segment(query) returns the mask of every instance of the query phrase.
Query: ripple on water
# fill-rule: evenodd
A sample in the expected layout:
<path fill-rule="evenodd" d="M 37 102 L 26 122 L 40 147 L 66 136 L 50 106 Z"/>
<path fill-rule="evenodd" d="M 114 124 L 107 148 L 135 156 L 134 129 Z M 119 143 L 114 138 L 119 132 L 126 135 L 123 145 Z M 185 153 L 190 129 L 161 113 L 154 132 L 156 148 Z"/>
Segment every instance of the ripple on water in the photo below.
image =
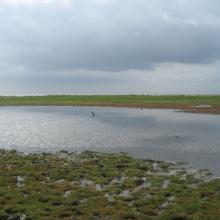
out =
<path fill-rule="evenodd" d="M 181 161 L 190 163 L 197 168 L 208 168 L 219 177 L 220 139 L 220 116 L 216 115 L 193 114 L 176 112 L 171 110 L 147 110 L 120 108 L 85 107 L 0 107 L 0 148 L 9 149 L 15 149 L 25 152 L 55 152 L 60 150 L 77 151 L 90 150 L 112 152 L 126 151 L 138 157 L 147 158 L 158 160 Z M 96 118 L 91 118 L 91 112 L 95 112 Z"/>

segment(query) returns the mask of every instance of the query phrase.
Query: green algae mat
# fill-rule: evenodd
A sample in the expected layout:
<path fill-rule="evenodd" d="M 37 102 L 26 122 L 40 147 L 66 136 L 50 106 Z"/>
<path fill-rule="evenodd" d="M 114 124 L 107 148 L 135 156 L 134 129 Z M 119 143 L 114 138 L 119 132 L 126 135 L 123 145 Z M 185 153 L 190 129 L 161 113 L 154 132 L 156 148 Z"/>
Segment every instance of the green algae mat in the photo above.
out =
<path fill-rule="evenodd" d="M 203 219 L 216 220 L 220 219 L 220 180 L 216 179 L 212 179 L 209 172 L 205 170 L 198 171 L 191 169 L 185 164 L 171 163 L 159 161 L 145 160 L 136 159 L 124 153 L 116 154 L 106 154 L 93 152 L 73 153 L 69 153 L 64 151 L 54 154 L 32 154 L 26 155 L 12 151 L 0 150 L 0 220 L 29 220 L 40 219 L 44 220 L 67 219 L 94 220 L 98 219 L 105 220 L 138 219 L 149 220 L 153 219 L 164 220 L 172 220 Z"/>

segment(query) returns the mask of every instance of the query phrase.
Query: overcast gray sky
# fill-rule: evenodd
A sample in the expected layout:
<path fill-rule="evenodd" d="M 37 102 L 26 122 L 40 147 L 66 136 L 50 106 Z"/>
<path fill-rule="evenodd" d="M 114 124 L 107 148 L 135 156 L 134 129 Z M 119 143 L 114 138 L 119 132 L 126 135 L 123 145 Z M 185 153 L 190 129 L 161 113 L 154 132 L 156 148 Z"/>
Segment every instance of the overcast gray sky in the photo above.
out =
<path fill-rule="evenodd" d="M 220 0 L 214 0 L 85 0 L 0 0 L 0 95 L 47 94 L 129 94 L 133 93 L 144 94 L 202 94 L 206 93 L 213 94 L 220 94 Z"/>

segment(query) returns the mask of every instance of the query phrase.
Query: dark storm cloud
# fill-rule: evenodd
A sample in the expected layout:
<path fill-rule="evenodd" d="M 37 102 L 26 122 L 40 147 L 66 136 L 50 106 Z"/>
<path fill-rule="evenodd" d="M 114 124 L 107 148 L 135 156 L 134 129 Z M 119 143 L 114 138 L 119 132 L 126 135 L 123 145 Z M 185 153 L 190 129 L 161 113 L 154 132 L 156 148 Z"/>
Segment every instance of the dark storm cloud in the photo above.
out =
<path fill-rule="evenodd" d="M 139 93 L 143 94 L 192 93 L 220 93 L 220 46 L 219 42 L 220 34 L 220 4 L 219 0 L 117 0 L 0 0 L 0 94 L 22 94 L 81 93 L 97 94 L 110 93 Z"/>
<path fill-rule="evenodd" d="M 2 4 L 0 11 L 0 51 L 1 62 L 16 66 L 21 66 L 30 70 L 47 71 L 71 70 L 76 69 L 99 70 L 114 70 L 112 71 L 135 69 L 151 69 L 155 63 L 168 62 L 193 63 L 208 63 L 220 59 L 220 46 L 219 42 L 220 30 L 220 5 L 219 1 L 213 1 L 197 0 L 193 1 L 173 0 L 166 1 L 152 0 L 123 0 L 119 1 L 113 0 L 106 1 L 72 0 L 70 5 L 63 7 L 50 0 L 51 4 L 38 4 L 34 1 L 30 4 L 22 4 L 15 6 Z"/>

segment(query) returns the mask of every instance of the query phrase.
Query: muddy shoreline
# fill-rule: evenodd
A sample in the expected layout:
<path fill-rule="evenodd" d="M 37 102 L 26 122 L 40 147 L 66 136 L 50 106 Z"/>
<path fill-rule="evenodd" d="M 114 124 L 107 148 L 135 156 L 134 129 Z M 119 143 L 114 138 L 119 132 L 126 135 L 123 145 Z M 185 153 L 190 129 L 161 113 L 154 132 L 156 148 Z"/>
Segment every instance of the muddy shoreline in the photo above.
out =
<path fill-rule="evenodd" d="M 71 107 L 98 107 L 106 107 L 125 108 L 131 108 L 150 109 L 165 109 L 176 110 L 182 112 L 190 113 L 205 114 L 210 114 L 219 115 L 220 113 L 220 105 L 211 105 L 206 107 L 202 106 L 190 105 L 170 104 L 110 104 L 106 103 L 106 104 L 101 103 L 97 103 L 69 104 L 59 104 L 55 103 L 57 104 L 39 104 L 12 104 L 4 105 L 0 104 L 0 107 L 15 107 L 30 106 L 32 107 L 37 106 L 35 107 L 44 106 L 52 106 L 56 107 L 61 106 L 66 107 L 64 106 Z"/>

